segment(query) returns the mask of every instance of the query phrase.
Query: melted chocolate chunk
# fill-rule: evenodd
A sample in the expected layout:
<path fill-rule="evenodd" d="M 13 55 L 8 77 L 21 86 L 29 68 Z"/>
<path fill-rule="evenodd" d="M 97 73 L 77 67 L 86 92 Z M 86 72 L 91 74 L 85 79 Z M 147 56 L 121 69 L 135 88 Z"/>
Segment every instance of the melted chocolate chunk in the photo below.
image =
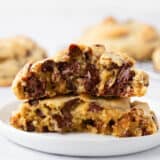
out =
<path fill-rule="evenodd" d="M 29 73 L 30 71 L 32 66 L 31 62 L 29 65 L 28 63 L 27 70 Z"/>
<path fill-rule="evenodd" d="M 64 70 L 67 68 L 68 68 L 68 63 L 66 62 L 59 62 L 56 64 L 58 69 L 60 72 L 61 74 L 63 71 Z"/>
<path fill-rule="evenodd" d="M 22 80 L 26 81 L 26 86 L 24 86 L 24 92 L 26 92 L 30 95 L 29 96 L 37 98 L 38 97 L 42 96 L 44 94 L 46 85 L 45 81 L 40 81 L 36 75 L 36 74 L 32 72 L 31 71 L 30 76 L 27 77 Z"/>
<path fill-rule="evenodd" d="M 84 52 L 85 58 L 86 61 L 90 61 L 92 57 L 92 51 L 90 47 L 88 50 Z"/>
<path fill-rule="evenodd" d="M 53 72 L 54 66 L 54 61 L 52 60 L 47 60 L 43 63 L 42 64 L 41 68 L 42 72 Z"/>
<path fill-rule="evenodd" d="M 59 115 L 54 115 L 52 116 L 54 120 L 55 119 L 57 121 L 58 127 L 63 129 L 64 127 L 65 129 L 65 125 L 66 126 L 64 121 L 62 117 Z"/>
<path fill-rule="evenodd" d="M 117 83 L 119 83 L 120 85 L 123 84 L 121 85 L 126 84 L 131 80 L 132 80 L 132 79 L 135 74 L 129 69 L 131 68 L 129 68 L 125 66 L 123 67 L 122 68 L 119 73 L 117 81 Z"/>
<path fill-rule="evenodd" d="M 82 124 L 84 127 L 88 125 L 93 126 L 95 126 L 95 121 L 91 119 L 85 119 L 87 120 L 83 120 L 82 123 Z"/>
<path fill-rule="evenodd" d="M 61 110 L 62 113 L 65 120 L 71 121 L 72 118 L 71 111 L 79 102 L 80 101 L 77 97 L 76 99 L 71 100 L 65 103 L 62 109 Z"/>
<path fill-rule="evenodd" d="M 110 70 L 114 69 L 118 69 L 120 67 L 115 63 L 111 63 L 111 65 L 106 69 Z"/>
<path fill-rule="evenodd" d="M 108 124 L 110 125 L 108 126 L 113 126 L 115 123 L 115 121 L 111 119 Z"/>
<path fill-rule="evenodd" d="M 85 73 L 84 87 L 85 87 L 87 93 L 90 93 L 92 95 L 96 94 L 97 91 L 96 86 L 99 82 L 100 80 L 99 75 L 99 71 L 100 70 L 96 69 L 95 65 L 91 64 L 87 64 L 86 70 Z"/>
<path fill-rule="evenodd" d="M 109 81 L 105 84 L 104 95 L 110 95 L 121 96 L 125 95 L 127 91 L 126 90 L 126 89 L 128 86 L 130 82 L 130 80 L 131 82 L 135 74 L 135 72 L 130 70 L 130 65 L 126 64 L 121 67 L 117 76 L 117 78 L 115 82 L 111 87 L 110 85 L 110 81 Z"/>
<path fill-rule="evenodd" d="M 127 130 L 126 132 L 122 134 L 122 137 L 132 137 L 133 135 L 130 130 Z"/>
<path fill-rule="evenodd" d="M 68 88 L 71 92 L 75 92 L 76 91 L 76 87 L 72 81 L 70 80 L 68 80 L 67 83 L 67 90 Z"/>
<path fill-rule="evenodd" d="M 68 76 L 74 75 L 75 76 L 80 73 L 80 64 L 77 62 L 76 61 L 69 63 L 65 62 L 61 62 L 56 65 L 58 65 L 58 69 L 59 69 L 61 73 L 63 78 L 70 78 Z"/>
<path fill-rule="evenodd" d="M 156 116 L 153 112 L 152 115 L 153 113 L 152 118 L 156 125 L 157 129 L 159 129 L 158 121 Z"/>
<path fill-rule="evenodd" d="M 75 57 L 79 56 L 83 53 L 82 52 L 78 45 L 74 44 L 71 44 L 69 47 L 69 53 L 68 54 L 71 58 L 71 59 Z"/>
<path fill-rule="evenodd" d="M 144 127 L 143 129 L 142 127 L 142 136 L 149 135 L 153 134 L 153 132 L 148 130 L 146 130 L 148 129 Z"/>
<path fill-rule="evenodd" d="M 30 57 L 32 54 L 33 53 L 29 50 L 26 50 L 25 55 L 26 57 Z"/>
<path fill-rule="evenodd" d="M 38 116 L 42 118 L 45 118 L 45 116 L 41 110 L 40 109 L 36 109 L 36 111 L 35 111 Z"/>
<path fill-rule="evenodd" d="M 35 128 L 31 121 L 30 121 L 26 123 L 27 128 L 28 129 L 26 130 L 31 132 L 35 130 Z"/>
<path fill-rule="evenodd" d="M 95 112 L 95 113 L 100 111 L 104 109 L 103 108 L 94 102 L 93 102 L 89 104 L 89 108 L 88 111 Z"/>
<path fill-rule="evenodd" d="M 43 126 L 43 132 L 49 132 L 48 126 Z"/>
<path fill-rule="evenodd" d="M 72 119 L 71 110 L 79 103 L 79 99 L 77 98 L 72 100 L 71 100 L 65 103 L 62 109 L 61 110 L 62 116 L 58 115 L 54 115 L 53 118 L 57 121 L 59 128 L 63 129 L 61 130 L 69 129 L 71 127 L 72 123 Z"/>
<path fill-rule="evenodd" d="M 39 100 L 35 99 L 34 100 L 30 100 L 27 102 L 31 105 L 37 105 L 39 102 Z"/>

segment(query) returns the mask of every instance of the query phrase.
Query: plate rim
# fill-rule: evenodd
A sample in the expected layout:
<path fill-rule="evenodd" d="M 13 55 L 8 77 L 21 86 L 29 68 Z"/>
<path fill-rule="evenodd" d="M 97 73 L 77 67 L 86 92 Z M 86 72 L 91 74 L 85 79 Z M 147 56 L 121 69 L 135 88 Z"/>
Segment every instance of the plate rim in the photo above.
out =
<path fill-rule="evenodd" d="M 42 133 L 28 132 L 17 129 L 11 126 L 6 119 L 9 115 L 4 115 L 5 119 L 0 117 L 0 130 L 0 134 L 4 137 L 10 141 L 23 147 L 42 152 L 47 153 L 54 154 L 71 156 L 76 157 L 103 157 L 133 154 L 134 153 L 140 152 L 154 148 L 160 145 L 160 130 L 156 133 L 152 135 L 143 136 L 137 137 L 125 137 L 121 138 L 112 136 L 103 135 L 87 133 L 72 133 L 66 134 L 70 136 L 67 136 L 62 134 L 56 133 Z M 0 114 L 6 110 L 5 107 L 7 106 L 9 111 L 5 112 L 5 114 L 7 113 L 8 114 L 12 112 L 15 108 L 13 104 L 20 104 L 20 102 L 18 101 L 12 101 L 0 108 Z M 70 147 L 64 150 L 64 145 L 73 145 L 72 151 Z M 126 149 L 126 144 L 128 145 L 133 143 L 133 147 Z M 88 147 L 88 146 L 92 148 L 91 151 L 85 150 L 86 146 Z M 106 150 L 106 146 L 113 144 L 109 150 Z M 118 146 L 124 148 L 120 151 L 117 147 L 117 143 L 119 143 Z M 48 145 L 52 147 L 52 149 L 47 149 Z M 101 146 L 100 149 L 96 150 L 99 145 Z M 13 136 L 8 135 L 10 131 Z M 44 144 L 45 142 L 44 146 L 41 146 L 42 141 Z M 19 137 L 20 135 L 20 139 L 16 139 L 18 135 Z M 54 148 L 56 143 L 56 146 L 59 148 Z M 10 107 L 11 105 L 13 105 L 11 110 Z M 28 140 L 32 140 L 29 143 Z M 85 147 L 82 150 L 81 147 Z M 92 136 L 87 136 L 89 135 L 94 135 Z M 54 134 L 54 136 L 51 135 Z"/>

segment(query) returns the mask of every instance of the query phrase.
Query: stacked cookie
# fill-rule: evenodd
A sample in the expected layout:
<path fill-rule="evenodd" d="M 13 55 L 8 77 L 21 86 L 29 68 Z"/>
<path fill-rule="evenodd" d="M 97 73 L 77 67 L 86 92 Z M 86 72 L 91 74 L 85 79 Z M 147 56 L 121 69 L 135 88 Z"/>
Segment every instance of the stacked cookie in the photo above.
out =
<path fill-rule="evenodd" d="M 16 37 L 1 39 L 0 40 L 0 86 L 7 86 L 11 85 L 12 82 L 18 72 L 25 64 L 26 63 L 30 61 L 34 62 L 38 60 L 40 60 L 47 57 L 46 52 L 33 41 L 29 38 L 22 36 L 16 36 Z"/>
<path fill-rule="evenodd" d="M 112 135 L 123 137 L 132 136 L 141 136 L 155 133 L 157 129 L 156 117 L 147 104 L 142 102 L 131 102 L 129 97 L 136 96 L 143 96 L 146 92 L 148 85 L 148 75 L 144 72 L 134 68 L 134 61 L 124 54 L 117 52 L 108 52 L 104 46 L 100 45 L 86 46 L 85 45 L 71 44 L 69 48 L 59 53 L 57 57 L 43 60 L 32 64 L 28 64 L 19 72 L 14 81 L 12 87 L 15 94 L 20 100 L 27 100 L 22 103 L 20 107 L 11 117 L 10 123 L 15 127 L 26 131 L 47 132 L 88 132 Z"/>

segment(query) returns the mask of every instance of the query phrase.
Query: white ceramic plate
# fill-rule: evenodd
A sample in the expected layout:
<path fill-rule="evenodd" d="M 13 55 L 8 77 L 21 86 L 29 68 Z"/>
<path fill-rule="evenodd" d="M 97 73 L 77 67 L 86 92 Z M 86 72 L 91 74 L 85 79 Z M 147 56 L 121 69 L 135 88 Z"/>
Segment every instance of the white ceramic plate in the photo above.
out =
<path fill-rule="evenodd" d="M 19 102 L 14 102 L 7 105 L 6 105 L 0 109 L 0 134 L 1 134 L 8 139 L 16 143 L 29 148 L 40 151 L 50 153 L 66 155 L 79 156 L 104 156 L 121 155 L 133 153 L 143 151 L 154 147 L 159 145 L 160 143 L 160 132 L 150 136 L 137 137 L 127 138 L 118 138 L 110 136 L 106 136 L 90 134 L 82 134 L 78 133 L 68 134 L 63 134 L 65 135 L 54 133 L 31 133 L 18 130 L 9 125 L 8 122 L 10 116 L 12 111 L 16 109 L 19 104 Z M 157 104 L 150 103 L 150 104 L 156 112 L 159 112 L 158 106 L 154 107 Z"/>

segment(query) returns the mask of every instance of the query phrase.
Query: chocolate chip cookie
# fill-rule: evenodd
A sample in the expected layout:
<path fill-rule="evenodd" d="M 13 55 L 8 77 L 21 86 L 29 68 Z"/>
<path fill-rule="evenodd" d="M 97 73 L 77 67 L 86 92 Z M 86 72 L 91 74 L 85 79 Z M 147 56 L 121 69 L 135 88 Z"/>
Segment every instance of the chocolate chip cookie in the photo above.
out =
<path fill-rule="evenodd" d="M 156 29 L 151 26 L 147 24 L 145 24 L 132 20 L 121 22 L 112 17 L 107 17 L 104 21 L 97 25 L 89 28 L 80 38 L 79 41 L 80 43 L 91 44 L 98 44 L 100 43 L 106 45 L 109 50 L 118 50 L 124 52 L 125 52 L 130 56 L 137 60 L 141 61 L 151 59 L 152 54 L 156 46 L 160 44 L 160 38 L 158 33 Z"/>
<path fill-rule="evenodd" d="M 40 100 L 32 100 L 22 103 L 20 107 L 11 117 L 10 122 L 14 127 L 25 131 L 36 132 L 57 132 L 61 133 L 70 132 L 87 132 L 100 134 L 111 135 L 122 137 L 139 136 L 149 135 L 157 132 L 157 124 L 155 116 L 146 103 L 138 102 L 133 102 L 132 104 L 128 98 L 116 98 L 107 99 L 90 97 L 82 95 L 80 96 L 66 96 Z"/>
<path fill-rule="evenodd" d="M 0 41 L 0 86 L 6 86 L 11 85 L 12 82 L 19 70 L 23 67 L 26 62 L 34 62 L 41 59 L 46 58 L 46 52 L 41 48 L 33 41 L 30 39 L 26 37 L 20 36 L 15 36 L 17 37 L 2 39 Z"/>
<path fill-rule="evenodd" d="M 153 65 L 156 71 L 160 71 L 160 47 L 157 47 L 155 51 L 153 52 L 152 59 Z"/>
<path fill-rule="evenodd" d="M 94 45 L 90 47 L 84 45 L 72 44 L 66 50 L 61 53 L 61 57 L 47 59 L 33 63 L 27 64 L 19 73 L 16 77 L 13 83 L 12 88 L 16 96 L 20 99 L 36 99 L 48 97 L 53 97 L 57 95 L 63 95 L 70 94 L 74 95 L 81 94 L 86 94 L 94 96 L 113 97 L 119 97 L 143 96 L 147 90 L 148 82 L 148 76 L 145 72 L 138 70 L 134 68 L 134 61 L 130 58 L 124 54 L 117 52 L 112 52 L 106 51 L 105 47 L 101 45 Z"/>

